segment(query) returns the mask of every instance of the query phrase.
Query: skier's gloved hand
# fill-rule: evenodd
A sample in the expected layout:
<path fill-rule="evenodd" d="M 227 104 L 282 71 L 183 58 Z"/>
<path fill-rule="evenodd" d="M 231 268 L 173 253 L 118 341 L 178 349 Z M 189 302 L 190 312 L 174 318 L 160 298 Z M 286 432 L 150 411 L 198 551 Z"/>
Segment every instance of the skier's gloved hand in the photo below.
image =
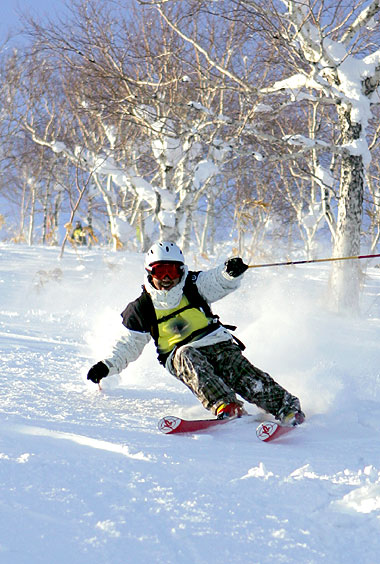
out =
<path fill-rule="evenodd" d="M 109 368 L 101 361 L 91 367 L 87 375 L 87 379 L 91 381 L 96 384 L 99 383 L 101 379 L 107 376 L 109 372 Z"/>
<path fill-rule="evenodd" d="M 238 277 L 242 274 L 248 269 L 248 265 L 246 265 L 240 257 L 233 257 L 235 258 L 228 259 L 225 263 L 226 270 L 227 274 L 234 278 Z"/>

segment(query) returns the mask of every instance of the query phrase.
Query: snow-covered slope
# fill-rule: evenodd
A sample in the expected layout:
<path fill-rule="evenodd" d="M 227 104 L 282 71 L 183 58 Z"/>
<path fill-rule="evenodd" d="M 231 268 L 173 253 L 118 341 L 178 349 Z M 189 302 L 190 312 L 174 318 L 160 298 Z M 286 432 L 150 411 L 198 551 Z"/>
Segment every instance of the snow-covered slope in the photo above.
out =
<path fill-rule="evenodd" d="M 347 563 L 376 564 L 380 557 L 380 270 L 372 266 L 367 273 L 361 319 L 334 318 L 323 306 L 329 266 L 248 270 L 240 290 L 214 306 L 224 322 L 238 324 L 238 335 L 246 344 L 248 358 L 301 398 L 308 422 L 276 443 L 266 444 L 255 439 L 255 426 L 261 415 L 254 406 L 246 406 L 255 417 L 238 420 L 213 431 L 187 436 L 166 436 L 158 432 L 156 423 L 165 413 L 187 417 L 208 417 L 191 393 L 157 364 L 153 346 L 148 345 L 142 357 L 120 376 L 106 379 L 101 392 L 84 378 L 90 365 L 104 356 L 121 329 L 119 311 L 140 292 L 143 257 L 131 254 L 115 254 L 102 250 L 67 252 L 60 262 L 57 249 L 0 245 L 0 346 L 1 350 L 0 421 L 0 562 L 6 564 L 200 564 Z"/>

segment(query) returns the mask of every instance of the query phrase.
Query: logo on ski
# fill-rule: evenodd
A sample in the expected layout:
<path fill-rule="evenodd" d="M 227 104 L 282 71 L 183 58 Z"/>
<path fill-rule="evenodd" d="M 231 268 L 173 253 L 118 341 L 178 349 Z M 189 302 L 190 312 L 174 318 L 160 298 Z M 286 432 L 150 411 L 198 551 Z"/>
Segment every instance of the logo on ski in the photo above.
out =
<path fill-rule="evenodd" d="M 261 441 L 268 442 L 272 441 L 298 428 L 298 426 L 288 426 L 282 425 L 273 421 L 264 421 L 257 427 L 256 432 L 257 436 Z"/>
<path fill-rule="evenodd" d="M 278 424 L 274 422 L 266 421 L 265 421 L 257 427 L 256 433 L 258 438 L 263 441 L 267 441 L 276 431 L 278 427 Z"/>
<path fill-rule="evenodd" d="M 172 433 L 181 423 L 181 419 L 177 417 L 171 416 L 167 416 L 159 420 L 158 426 L 159 430 L 164 433 Z"/>

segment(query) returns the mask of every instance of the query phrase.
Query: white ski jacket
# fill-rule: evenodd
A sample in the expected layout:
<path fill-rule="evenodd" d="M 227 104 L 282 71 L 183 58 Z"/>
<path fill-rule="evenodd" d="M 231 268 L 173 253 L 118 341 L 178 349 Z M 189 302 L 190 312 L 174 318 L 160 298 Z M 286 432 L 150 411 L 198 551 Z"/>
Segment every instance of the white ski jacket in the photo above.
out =
<path fill-rule="evenodd" d="M 139 357 L 146 345 L 152 338 L 150 332 L 132 330 L 125 327 L 125 334 L 115 343 L 111 356 L 103 360 L 109 369 L 109 375 L 118 374 Z M 236 278 L 231 277 L 226 271 L 225 266 L 223 265 L 207 271 L 200 271 L 195 283 L 201 296 L 209 303 L 213 303 L 229 294 L 240 286 L 242 275 Z M 150 283 L 146 274 L 144 278 L 145 288 L 152 300 L 154 308 L 164 310 L 174 308 L 178 306 L 183 296 L 183 289 L 189 268 L 185 267 L 185 272 L 178 285 L 168 291 L 159 291 Z M 230 332 L 221 325 L 216 330 L 209 334 L 183 346 L 201 347 L 232 339 Z M 166 363 L 166 367 L 170 372 L 170 355 Z"/>

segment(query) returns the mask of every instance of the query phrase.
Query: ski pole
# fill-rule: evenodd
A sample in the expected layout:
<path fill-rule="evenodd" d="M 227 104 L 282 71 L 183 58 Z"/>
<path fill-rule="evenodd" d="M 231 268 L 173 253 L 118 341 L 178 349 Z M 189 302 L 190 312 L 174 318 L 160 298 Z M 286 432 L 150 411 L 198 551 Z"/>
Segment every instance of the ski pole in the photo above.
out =
<path fill-rule="evenodd" d="M 373 254 L 369 255 L 362 255 L 345 257 L 329 258 L 318 259 L 308 260 L 294 261 L 282 262 L 263 264 L 259 264 L 249 265 L 248 268 L 259 268 L 266 267 L 281 266 L 303 264 L 318 263 L 323 262 L 334 261 L 338 261 L 358 259 L 371 258 L 380 257 L 380 254 Z"/>

